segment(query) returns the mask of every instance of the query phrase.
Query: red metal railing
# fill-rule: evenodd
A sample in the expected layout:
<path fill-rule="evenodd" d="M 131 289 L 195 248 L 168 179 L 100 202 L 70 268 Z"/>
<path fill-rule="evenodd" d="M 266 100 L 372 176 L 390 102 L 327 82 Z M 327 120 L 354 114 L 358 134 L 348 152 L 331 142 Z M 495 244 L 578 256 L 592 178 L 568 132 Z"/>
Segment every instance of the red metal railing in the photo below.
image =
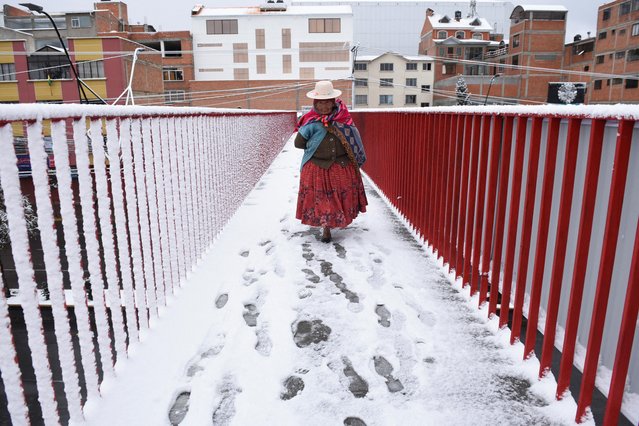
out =
<path fill-rule="evenodd" d="M 364 140 L 368 157 L 364 171 L 448 267 L 477 296 L 480 307 L 486 303 L 488 316 L 499 314 L 499 327 L 510 326 L 512 344 L 520 339 L 522 324 L 526 316 L 524 359 L 533 356 L 538 329 L 544 331 L 539 376 L 549 373 L 554 347 L 562 351 L 556 395 L 560 400 L 568 390 L 573 364 L 583 368 L 576 418 L 579 422 L 589 413 L 598 367 L 612 370 L 607 402 L 604 425 L 617 424 L 625 391 L 639 392 L 639 373 L 631 377 L 626 391 L 627 374 L 638 361 L 631 357 L 639 307 L 639 201 L 626 181 L 637 167 L 636 143 L 631 142 L 639 110 L 592 106 L 588 107 L 529 107 L 441 109 L 394 111 L 359 111 L 352 113 Z M 578 360 L 575 351 L 580 344 L 585 350 L 585 360 Z M 555 341 L 558 328 L 563 329 L 563 341 Z"/>

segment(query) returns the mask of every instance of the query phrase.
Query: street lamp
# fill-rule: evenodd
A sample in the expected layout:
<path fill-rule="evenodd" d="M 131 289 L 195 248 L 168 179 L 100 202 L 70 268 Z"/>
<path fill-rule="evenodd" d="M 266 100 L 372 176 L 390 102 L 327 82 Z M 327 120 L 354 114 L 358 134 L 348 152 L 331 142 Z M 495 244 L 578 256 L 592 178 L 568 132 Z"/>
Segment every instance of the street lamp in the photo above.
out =
<path fill-rule="evenodd" d="M 489 85 L 485 99 L 484 106 L 485 104 L 486 106 L 490 91 L 494 81 L 496 78 L 501 76 L 501 73 L 496 73 L 496 74 L 492 76 L 490 80 Z"/>
<path fill-rule="evenodd" d="M 77 83 L 80 103 L 82 103 L 82 96 L 84 96 L 85 101 L 88 101 L 86 94 L 82 86 L 73 62 L 72 62 L 68 51 L 59 31 L 52 17 L 48 13 L 44 11 L 43 7 L 32 3 L 20 3 L 20 5 L 25 7 L 34 12 L 43 14 L 49 19 L 52 24 L 61 43 L 65 53 L 70 65 L 72 71 Z"/>

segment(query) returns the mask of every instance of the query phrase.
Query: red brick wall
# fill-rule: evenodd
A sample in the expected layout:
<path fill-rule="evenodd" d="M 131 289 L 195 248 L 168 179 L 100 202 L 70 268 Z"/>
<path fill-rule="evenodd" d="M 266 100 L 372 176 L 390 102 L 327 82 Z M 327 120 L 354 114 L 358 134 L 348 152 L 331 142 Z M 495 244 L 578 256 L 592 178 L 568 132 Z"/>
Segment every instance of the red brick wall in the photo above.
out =
<path fill-rule="evenodd" d="M 314 87 L 314 81 L 304 80 L 280 80 L 258 81 L 191 81 L 191 88 L 193 95 L 192 105 L 197 106 L 229 108 L 291 110 L 299 110 L 304 106 L 312 106 L 312 100 L 306 97 L 306 93 Z M 347 81 L 334 81 L 334 87 L 342 91 L 342 98 L 346 104 L 351 105 L 351 83 Z M 265 86 L 283 86 L 292 87 L 292 91 L 279 90 L 270 94 L 266 92 L 249 93 L 251 88 L 261 88 Z M 232 89 L 245 89 L 234 92 L 220 92 L 224 90 Z M 200 94 L 196 93 L 203 91 L 210 92 Z M 297 83 L 300 87 L 294 88 Z"/>

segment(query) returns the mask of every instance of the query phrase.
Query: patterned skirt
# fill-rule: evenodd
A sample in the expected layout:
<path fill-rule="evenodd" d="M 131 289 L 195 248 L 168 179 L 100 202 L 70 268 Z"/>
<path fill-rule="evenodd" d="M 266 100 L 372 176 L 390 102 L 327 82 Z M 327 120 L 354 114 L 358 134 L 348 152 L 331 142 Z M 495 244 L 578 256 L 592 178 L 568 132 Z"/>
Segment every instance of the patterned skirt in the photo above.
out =
<path fill-rule="evenodd" d="M 358 213 L 366 211 L 367 200 L 362 180 L 353 165 L 343 166 L 335 163 L 328 169 L 322 168 L 308 160 L 301 170 L 296 216 L 304 224 L 312 226 L 327 226 L 331 228 L 343 228 L 347 226 L 357 217 Z"/>

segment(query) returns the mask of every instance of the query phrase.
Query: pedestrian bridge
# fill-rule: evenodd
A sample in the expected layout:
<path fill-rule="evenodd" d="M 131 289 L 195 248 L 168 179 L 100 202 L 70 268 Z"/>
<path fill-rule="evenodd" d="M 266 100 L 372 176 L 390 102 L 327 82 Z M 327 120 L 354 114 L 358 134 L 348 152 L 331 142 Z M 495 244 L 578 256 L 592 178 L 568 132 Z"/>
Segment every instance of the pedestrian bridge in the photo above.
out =
<path fill-rule="evenodd" d="M 639 419 L 639 366 L 636 333 L 639 286 L 638 198 L 632 182 L 639 178 L 635 107 L 510 107 L 360 111 L 353 114 L 370 158 L 365 166 L 369 210 L 346 229 L 335 231 L 333 243 L 321 244 L 318 231 L 302 225 L 294 218 L 300 154 L 290 142 L 296 113 L 173 108 L 21 105 L 2 108 L 0 174 L 3 202 L 2 286 L 0 297 L 0 419 L 15 424 L 313 424 L 378 425 L 405 424 L 636 424 Z"/>

